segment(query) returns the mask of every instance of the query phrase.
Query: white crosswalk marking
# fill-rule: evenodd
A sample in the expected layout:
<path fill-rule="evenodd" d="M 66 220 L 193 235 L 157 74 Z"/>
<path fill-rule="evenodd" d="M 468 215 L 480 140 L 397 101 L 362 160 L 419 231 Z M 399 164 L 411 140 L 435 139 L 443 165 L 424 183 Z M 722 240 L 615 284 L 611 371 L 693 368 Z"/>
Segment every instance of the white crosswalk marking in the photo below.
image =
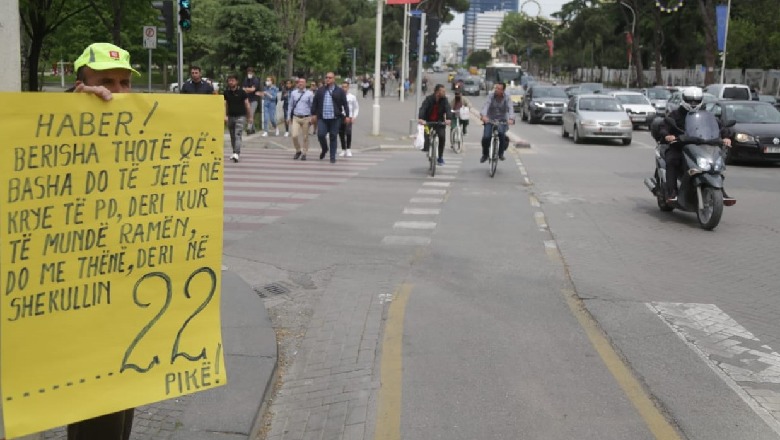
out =
<path fill-rule="evenodd" d="M 769 346 L 760 344 L 760 340 L 713 304 L 671 303 L 656 302 L 646 304 L 657 315 L 690 347 L 706 362 L 708 366 L 754 410 L 776 433 L 780 434 L 780 392 L 775 390 L 780 382 L 780 355 Z"/>

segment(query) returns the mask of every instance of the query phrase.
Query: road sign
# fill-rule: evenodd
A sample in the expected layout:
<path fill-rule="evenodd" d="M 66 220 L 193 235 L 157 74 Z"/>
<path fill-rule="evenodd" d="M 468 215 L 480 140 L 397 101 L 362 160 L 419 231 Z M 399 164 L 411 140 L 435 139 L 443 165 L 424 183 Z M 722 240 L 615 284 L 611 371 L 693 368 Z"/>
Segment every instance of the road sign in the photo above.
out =
<path fill-rule="evenodd" d="M 157 49 L 157 28 L 154 26 L 143 26 L 143 47 L 146 49 Z"/>

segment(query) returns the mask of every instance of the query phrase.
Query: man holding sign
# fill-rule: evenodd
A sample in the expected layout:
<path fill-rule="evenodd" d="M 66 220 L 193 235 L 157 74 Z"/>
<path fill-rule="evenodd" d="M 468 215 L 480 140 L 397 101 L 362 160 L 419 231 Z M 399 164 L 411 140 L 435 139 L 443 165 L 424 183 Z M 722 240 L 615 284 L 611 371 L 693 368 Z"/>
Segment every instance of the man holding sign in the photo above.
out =
<path fill-rule="evenodd" d="M 94 43 L 87 47 L 80 57 L 75 61 L 74 66 L 76 73 L 76 86 L 68 91 L 80 93 L 91 93 L 107 101 L 112 100 L 112 93 L 127 93 L 131 91 L 131 81 L 132 73 L 140 75 L 130 64 L 130 56 L 128 52 L 112 44 L 106 43 Z M 107 440 L 129 440 L 131 432 L 134 412 L 134 407 L 126 410 L 75 423 L 69 425 L 67 431 L 69 440 L 87 440 L 103 438 Z"/>

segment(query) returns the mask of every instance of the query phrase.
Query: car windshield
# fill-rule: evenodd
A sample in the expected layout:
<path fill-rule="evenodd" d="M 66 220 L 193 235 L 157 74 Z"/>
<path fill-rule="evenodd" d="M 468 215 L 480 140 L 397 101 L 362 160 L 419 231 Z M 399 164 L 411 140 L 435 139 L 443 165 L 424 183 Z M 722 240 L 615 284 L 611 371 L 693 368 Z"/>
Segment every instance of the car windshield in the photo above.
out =
<path fill-rule="evenodd" d="M 668 90 L 659 88 L 657 89 L 648 89 L 647 92 L 647 97 L 651 99 L 669 99 L 669 98 L 671 94 Z"/>
<path fill-rule="evenodd" d="M 646 98 L 642 95 L 617 94 L 616 97 L 621 103 L 626 104 L 641 104 L 650 105 Z"/>
<path fill-rule="evenodd" d="M 465 85 L 469 86 L 473 86 L 477 84 L 475 81 L 471 80 L 466 80 L 465 83 Z"/>
<path fill-rule="evenodd" d="M 556 87 L 543 87 L 534 89 L 533 93 L 535 98 L 562 98 L 564 99 L 568 98 L 564 90 Z"/>
<path fill-rule="evenodd" d="M 607 112 L 618 111 L 622 112 L 624 111 L 616 99 L 606 98 L 586 98 L 579 101 L 579 109 L 583 111 L 596 111 Z"/>
<path fill-rule="evenodd" d="M 771 105 L 762 103 L 746 104 L 733 104 L 725 106 L 727 120 L 735 119 L 737 123 L 748 123 L 771 124 L 780 123 L 780 112 Z"/>

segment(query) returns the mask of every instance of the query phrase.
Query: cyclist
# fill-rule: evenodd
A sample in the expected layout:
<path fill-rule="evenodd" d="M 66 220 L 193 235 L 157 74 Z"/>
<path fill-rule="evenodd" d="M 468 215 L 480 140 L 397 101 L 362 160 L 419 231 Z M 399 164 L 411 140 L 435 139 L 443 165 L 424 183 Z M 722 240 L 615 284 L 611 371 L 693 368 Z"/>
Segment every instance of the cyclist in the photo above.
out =
<path fill-rule="evenodd" d="M 469 119 L 464 119 L 460 117 L 460 110 L 464 107 L 468 107 L 469 104 L 465 101 L 460 92 L 455 92 L 454 98 L 452 106 L 452 110 L 455 115 L 459 118 L 459 122 L 462 128 L 463 133 L 464 137 L 467 133 L 467 130 Z"/>
<path fill-rule="evenodd" d="M 429 122 L 443 122 L 448 126 L 450 123 L 450 115 L 451 109 L 447 98 L 445 89 L 442 84 L 436 84 L 433 93 L 425 98 L 419 110 L 418 119 L 418 124 L 423 125 Z M 437 164 L 444 165 L 443 155 L 446 137 L 446 127 L 442 126 L 431 126 L 430 129 L 434 130 L 439 139 Z M 429 148 L 429 136 L 426 136 L 423 151 L 427 152 Z"/>
<path fill-rule="evenodd" d="M 493 125 L 490 121 L 506 121 L 510 124 L 514 124 L 515 118 L 512 101 L 505 93 L 506 83 L 496 83 L 493 92 L 489 94 L 488 98 L 481 111 L 481 119 L 484 123 L 484 127 L 482 139 L 482 156 L 479 163 L 484 163 L 488 158 L 488 153 L 491 140 Z M 498 126 L 499 136 L 499 160 L 505 160 L 504 153 L 508 146 L 508 139 L 506 135 L 507 126 L 502 124 Z"/>

